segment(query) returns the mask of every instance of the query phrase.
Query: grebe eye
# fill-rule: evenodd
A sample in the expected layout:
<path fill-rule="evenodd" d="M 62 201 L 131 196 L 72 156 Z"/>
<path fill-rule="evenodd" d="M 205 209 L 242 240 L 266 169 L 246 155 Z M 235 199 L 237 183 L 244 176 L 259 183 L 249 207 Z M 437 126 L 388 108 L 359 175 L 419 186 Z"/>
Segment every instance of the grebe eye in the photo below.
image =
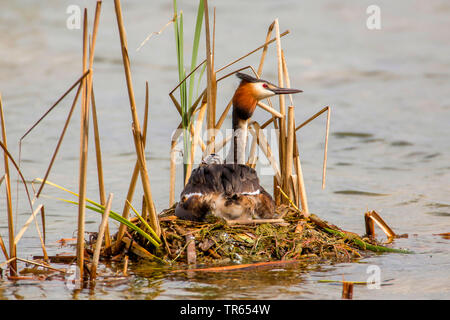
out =
<path fill-rule="evenodd" d="M 268 86 L 265 82 L 263 85 L 264 88 L 268 88 Z"/>

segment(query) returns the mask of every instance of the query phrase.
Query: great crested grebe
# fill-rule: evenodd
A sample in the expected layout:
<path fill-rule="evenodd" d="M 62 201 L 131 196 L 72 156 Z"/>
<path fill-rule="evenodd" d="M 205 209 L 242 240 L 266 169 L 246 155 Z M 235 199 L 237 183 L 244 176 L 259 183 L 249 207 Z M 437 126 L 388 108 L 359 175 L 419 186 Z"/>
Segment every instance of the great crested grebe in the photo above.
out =
<path fill-rule="evenodd" d="M 243 73 L 236 73 L 237 77 L 241 79 L 240 84 L 234 94 L 232 115 L 233 135 L 231 151 L 229 155 L 227 163 L 222 163 L 220 157 L 214 154 L 207 156 L 197 168 L 192 171 L 190 178 L 181 194 L 175 213 L 179 218 L 197 221 L 201 221 L 209 214 L 229 220 L 259 218 L 265 219 L 274 217 L 274 202 L 270 194 L 260 185 L 256 171 L 245 164 L 245 154 L 249 119 L 253 114 L 258 101 L 279 94 L 291 94 L 301 92 L 301 90 L 277 87 L 265 80 L 255 78 Z"/>

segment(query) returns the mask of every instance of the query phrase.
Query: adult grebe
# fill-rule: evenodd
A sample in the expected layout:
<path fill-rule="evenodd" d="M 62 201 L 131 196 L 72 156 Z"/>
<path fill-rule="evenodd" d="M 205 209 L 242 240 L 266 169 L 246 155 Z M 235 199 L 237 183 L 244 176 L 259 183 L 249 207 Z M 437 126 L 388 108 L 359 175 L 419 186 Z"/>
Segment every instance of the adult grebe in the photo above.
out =
<path fill-rule="evenodd" d="M 258 101 L 279 94 L 291 94 L 301 92 L 301 90 L 286 88 L 280 88 L 264 80 L 255 78 L 243 73 L 237 73 L 237 77 L 242 80 L 233 97 L 233 110 L 232 114 L 233 134 L 232 145 L 228 163 L 223 163 L 218 155 L 212 154 L 203 160 L 199 167 L 193 170 L 187 184 L 181 194 L 180 200 L 174 214 L 180 218 L 197 221 L 201 221 L 209 214 L 229 220 L 258 218 L 262 219 L 274 217 L 274 202 L 271 196 L 260 184 L 256 171 L 245 165 L 245 153 L 249 120 L 253 114 Z"/>

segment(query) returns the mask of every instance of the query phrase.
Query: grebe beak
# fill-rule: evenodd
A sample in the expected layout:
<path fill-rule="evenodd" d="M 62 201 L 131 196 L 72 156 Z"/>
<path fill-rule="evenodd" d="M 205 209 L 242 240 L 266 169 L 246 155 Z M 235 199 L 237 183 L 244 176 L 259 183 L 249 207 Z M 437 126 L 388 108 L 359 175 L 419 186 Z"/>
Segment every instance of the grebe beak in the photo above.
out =
<path fill-rule="evenodd" d="M 276 94 L 292 94 L 304 92 L 302 90 L 289 88 L 282 88 L 276 87 L 274 88 L 269 88 L 270 90 Z"/>

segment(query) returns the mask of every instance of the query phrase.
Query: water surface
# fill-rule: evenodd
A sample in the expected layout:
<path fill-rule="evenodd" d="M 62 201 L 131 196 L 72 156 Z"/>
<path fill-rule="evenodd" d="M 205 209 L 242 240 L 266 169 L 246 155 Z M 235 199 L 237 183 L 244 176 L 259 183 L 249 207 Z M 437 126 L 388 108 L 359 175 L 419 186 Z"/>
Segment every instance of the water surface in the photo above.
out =
<path fill-rule="evenodd" d="M 368 265 L 380 267 L 382 284 L 379 290 L 355 286 L 354 299 L 450 299 L 449 240 L 436 234 L 450 232 L 450 59 L 450 5 L 445 0 L 421 1 L 376 1 L 381 8 L 382 30 L 368 30 L 366 25 L 368 1 L 286 1 L 282 3 L 271 1 L 243 1 L 211 2 L 210 7 L 217 6 L 216 67 L 220 66 L 260 45 L 264 40 L 268 25 L 278 16 L 281 30 L 289 29 L 291 33 L 282 39 L 292 84 L 305 92 L 294 97 L 296 117 L 299 123 L 327 105 L 332 107 L 326 190 L 321 190 L 321 179 L 325 118 L 319 118 L 298 133 L 310 210 L 328 221 L 359 234 L 364 233 L 363 213 L 367 210 L 377 210 L 396 233 L 410 236 L 395 241 L 394 246 L 414 250 L 412 255 L 390 254 L 374 255 L 357 263 L 311 266 L 298 266 L 217 274 L 172 275 L 140 265 L 130 265 L 133 276 L 123 284 L 101 287 L 93 293 L 86 289 L 76 294 L 61 281 L 24 281 L 17 284 L 0 279 L 0 297 L 7 299 L 283 299 L 340 299 L 341 286 L 317 281 L 323 279 L 366 281 Z M 70 4 L 88 5 L 91 20 L 94 10 L 90 1 L 6 1 L 0 13 L 0 86 L 7 124 L 8 141 L 12 154 L 18 157 L 18 141 L 25 132 L 81 74 L 81 30 L 66 29 L 66 9 Z M 177 83 L 176 59 L 172 26 L 153 38 L 139 51 L 135 50 L 149 33 L 160 30 L 172 17 L 171 1 L 122 1 L 136 96 L 140 115 L 143 111 L 145 80 L 150 84 L 150 122 L 147 155 L 154 200 L 159 211 L 167 207 L 169 196 L 169 143 L 172 130 L 178 125 L 179 118 L 167 95 Z M 102 139 L 106 193 L 114 193 L 114 209 L 121 211 L 135 161 L 130 114 L 113 4 L 104 0 L 96 49 L 94 85 Z M 22 168 L 27 180 L 43 176 L 69 109 L 73 93 L 22 143 Z M 50 198 L 42 198 L 47 214 L 47 249 L 50 254 L 74 251 L 73 247 L 61 248 L 56 240 L 76 236 L 77 208 Z M 49 180 L 77 191 L 79 131 L 79 110 L 77 108 Z M 41 253 L 37 234 L 32 225 L 18 245 L 18 255 L 26 258 Z M 179 5 L 185 14 L 186 50 L 190 51 L 196 5 L 181 0 Z M 90 146 L 88 174 L 88 196 L 98 199 L 93 145 Z M 230 78 L 219 87 L 218 109 L 222 110 L 237 84 L 237 79 Z M 274 82 L 277 78 L 276 51 L 271 46 L 262 77 Z M 30 214 L 25 195 L 21 190 L 15 218 L 21 226 Z M 100 221 L 96 213 L 87 212 L 86 231 L 96 231 Z M 257 68 L 259 58 L 258 54 L 238 63 L 235 68 L 251 64 Z M 7 221 L 4 213 L 0 219 L 0 234 L 7 241 Z M 262 183 L 271 190 L 272 176 L 261 175 Z M 254 118 L 261 122 L 268 117 L 264 111 L 258 109 Z M 63 194 L 47 187 L 44 194 L 55 197 Z M 5 201 L 3 191 L 0 195 L 3 208 Z M 140 199 L 142 191 L 138 190 L 135 199 Z M 228 117 L 224 127 L 232 126 Z"/>

